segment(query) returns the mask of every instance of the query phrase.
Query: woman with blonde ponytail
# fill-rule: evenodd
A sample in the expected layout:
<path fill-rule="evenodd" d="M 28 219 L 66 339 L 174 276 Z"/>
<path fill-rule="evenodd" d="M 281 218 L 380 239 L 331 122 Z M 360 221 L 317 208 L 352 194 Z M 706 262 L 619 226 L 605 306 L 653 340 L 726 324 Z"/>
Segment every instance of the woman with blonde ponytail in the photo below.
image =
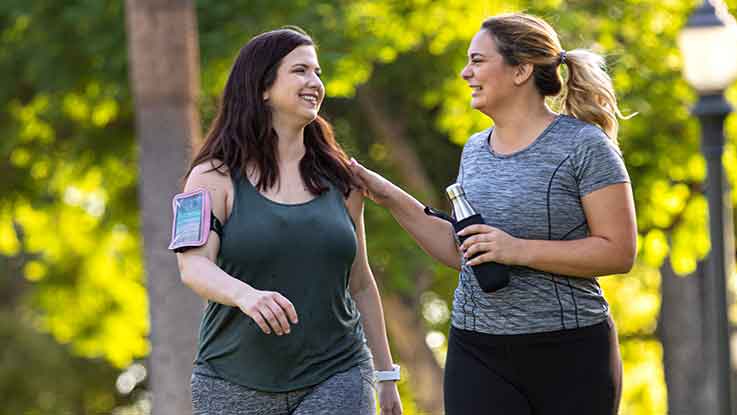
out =
<path fill-rule="evenodd" d="M 387 209 L 431 256 L 460 271 L 453 307 L 444 380 L 446 415 L 499 414 L 511 415 L 617 414 L 621 388 L 621 362 L 615 327 L 597 278 L 606 275 L 628 273 L 635 259 L 637 234 L 633 198 L 628 174 L 617 144 L 618 120 L 622 116 L 602 57 L 588 50 L 563 50 L 555 30 L 540 18 L 518 13 L 495 16 L 485 20 L 468 47 L 468 62 L 460 74 L 471 89 L 471 106 L 494 120 L 494 126 L 471 136 L 464 147 L 457 179 L 471 205 L 483 216 L 486 224 L 468 226 L 457 234 L 466 238 L 458 250 L 450 223 L 425 214 L 423 205 L 400 188 L 352 160 L 351 167 L 370 198 Z M 482 290 L 471 267 L 488 261 L 508 265 L 510 280 L 506 286 L 492 293 Z M 547 105 L 547 97 L 558 100 L 559 114 Z"/>

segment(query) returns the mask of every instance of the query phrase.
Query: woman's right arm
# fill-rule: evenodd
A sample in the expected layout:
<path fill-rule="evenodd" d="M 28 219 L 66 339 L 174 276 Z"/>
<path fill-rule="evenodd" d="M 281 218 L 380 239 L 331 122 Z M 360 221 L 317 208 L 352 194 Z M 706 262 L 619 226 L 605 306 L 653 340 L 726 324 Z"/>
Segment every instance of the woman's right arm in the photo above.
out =
<path fill-rule="evenodd" d="M 182 282 L 200 296 L 211 301 L 239 308 L 256 322 L 265 334 L 269 334 L 273 330 L 278 335 L 289 333 L 289 320 L 294 324 L 298 323 L 296 312 L 290 301 L 277 292 L 259 291 L 240 280 L 229 275 L 215 264 L 220 245 L 219 236 L 211 230 L 207 242 L 204 246 L 189 249 L 176 255 Z M 185 192 L 203 188 L 209 192 L 214 215 L 224 224 L 228 214 L 228 201 L 232 199 L 233 191 L 230 177 L 211 170 L 211 162 L 204 162 L 193 169 L 185 185 Z"/>
<path fill-rule="evenodd" d="M 424 205 L 409 194 L 377 173 L 366 168 L 351 158 L 351 168 L 353 172 L 363 185 L 365 194 L 376 203 L 388 209 L 397 221 L 415 240 L 425 252 L 444 264 L 458 270 L 461 266 L 461 256 L 455 241 L 453 228 L 451 224 L 444 220 L 424 214 Z"/>

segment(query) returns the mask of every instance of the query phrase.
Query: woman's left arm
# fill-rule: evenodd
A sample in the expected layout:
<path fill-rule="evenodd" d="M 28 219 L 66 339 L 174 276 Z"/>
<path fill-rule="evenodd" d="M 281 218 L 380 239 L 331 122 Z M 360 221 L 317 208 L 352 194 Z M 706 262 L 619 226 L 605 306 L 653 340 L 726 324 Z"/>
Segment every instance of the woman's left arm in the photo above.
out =
<path fill-rule="evenodd" d="M 630 183 L 619 183 L 606 186 L 588 194 L 581 199 L 589 230 L 589 236 L 581 239 L 561 241 L 519 239 L 511 236 L 499 229 L 484 225 L 473 225 L 462 230 L 458 235 L 473 235 L 462 244 L 461 248 L 467 258 L 475 257 L 467 263 L 472 266 L 484 262 L 496 262 L 511 265 L 524 266 L 556 274 L 578 277 L 590 277 L 626 273 L 632 268 L 636 256 L 637 234 L 635 211 Z"/>
<path fill-rule="evenodd" d="M 374 365 L 376 370 L 389 371 L 394 367 L 388 342 L 382 306 L 378 289 L 369 265 L 365 240 L 365 230 L 363 214 L 364 205 L 362 193 L 353 190 L 345 203 L 356 227 L 357 245 L 357 252 L 351 270 L 349 285 L 351 295 L 361 314 L 364 331 L 374 358 Z M 378 391 L 381 415 L 398 415 L 402 413 L 401 403 L 395 381 L 384 381 L 378 383 Z"/>

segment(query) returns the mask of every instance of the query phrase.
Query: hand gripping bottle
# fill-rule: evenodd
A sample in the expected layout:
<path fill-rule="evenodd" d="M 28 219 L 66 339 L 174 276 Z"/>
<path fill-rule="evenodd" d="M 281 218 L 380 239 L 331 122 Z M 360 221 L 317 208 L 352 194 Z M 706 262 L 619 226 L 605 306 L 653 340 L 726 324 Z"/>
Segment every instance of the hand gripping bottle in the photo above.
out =
<path fill-rule="evenodd" d="M 452 204 L 455 220 L 451 221 L 456 232 L 458 232 L 468 226 L 475 224 L 483 224 L 485 223 L 481 215 L 475 211 L 466 199 L 464 191 L 460 184 L 456 183 L 446 188 L 446 192 Z M 506 286 L 509 281 L 509 267 L 502 264 L 491 262 L 486 262 L 472 267 L 473 272 L 480 286 L 484 292 L 494 292 Z M 468 236 L 464 237 L 459 237 L 462 244 Z"/>

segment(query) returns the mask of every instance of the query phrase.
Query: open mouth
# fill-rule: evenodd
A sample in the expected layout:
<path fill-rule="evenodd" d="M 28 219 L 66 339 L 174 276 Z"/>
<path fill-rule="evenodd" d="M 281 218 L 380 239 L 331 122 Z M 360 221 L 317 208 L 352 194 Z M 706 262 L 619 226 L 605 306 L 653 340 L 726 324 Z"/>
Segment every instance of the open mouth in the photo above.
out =
<path fill-rule="evenodd" d="M 300 94 L 300 97 L 304 100 L 308 102 L 313 105 L 317 105 L 319 98 L 317 94 L 309 93 L 305 94 Z"/>

